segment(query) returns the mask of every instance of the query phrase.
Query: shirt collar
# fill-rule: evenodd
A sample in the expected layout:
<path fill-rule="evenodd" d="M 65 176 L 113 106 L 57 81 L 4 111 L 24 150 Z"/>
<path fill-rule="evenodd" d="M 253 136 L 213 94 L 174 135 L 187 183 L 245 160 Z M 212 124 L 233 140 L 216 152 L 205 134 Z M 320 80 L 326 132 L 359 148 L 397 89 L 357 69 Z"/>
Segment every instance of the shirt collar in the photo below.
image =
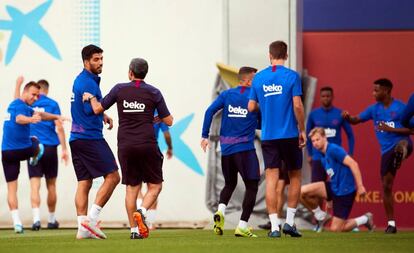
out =
<path fill-rule="evenodd" d="M 99 76 L 95 74 L 90 72 L 84 68 L 82 72 L 82 76 L 83 75 L 87 76 L 91 78 L 99 85 L 100 83 L 101 77 L 99 77 Z"/>

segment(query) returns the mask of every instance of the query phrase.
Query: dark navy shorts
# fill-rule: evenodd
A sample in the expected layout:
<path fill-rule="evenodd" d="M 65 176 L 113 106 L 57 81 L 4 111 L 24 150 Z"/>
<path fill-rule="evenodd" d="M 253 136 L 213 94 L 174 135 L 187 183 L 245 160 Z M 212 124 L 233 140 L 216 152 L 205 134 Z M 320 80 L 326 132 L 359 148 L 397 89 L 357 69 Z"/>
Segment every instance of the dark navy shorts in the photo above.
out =
<path fill-rule="evenodd" d="M 393 148 L 385 153 L 381 156 L 381 177 L 383 177 L 389 172 L 394 176 L 395 176 L 398 168 L 397 169 L 394 165 L 395 154 L 394 150 L 395 146 Z M 412 143 L 410 141 L 407 148 L 408 148 L 407 158 L 412 153 L 413 149 Z"/>
<path fill-rule="evenodd" d="M 274 140 L 262 141 L 262 149 L 265 166 L 265 168 L 281 168 L 282 164 L 282 160 L 285 164 L 287 171 L 301 169 L 302 167 L 302 151 L 299 147 L 299 138 L 289 138 L 287 139 L 280 139 Z"/>
<path fill-rule="evenodd" d="M 356 191 L 353 192 L 349 194 L 341 196 L 337 196 L 332 192 L 331 187 L 329 182 L 325 182 L 325 186 L 327 194 L 327 199 L 328 201 L 332 200 L 333 208 L 333 216 L 341 219 L 346 220 L 348 219 L 352 209 L 356 194 Z"/>
<path fill-rule="evenodd" d="M 45 176 L 46 179 L 49 179 L 56 178 L 58 173 L 58 161 L 57 146 L 52 146 L 44 145 L 44 153 L 42 157 L 36 166 L 31 166 L 28 162 L 28 170 L 29 178 L 36 177 L 41 177 Z"/>
<path fill-rule="evenodd" d="M 237 182 L 237 173 L 241 173 L 240 174 L 243 180 L 260 180 L 260 169 L 258 159 L 255 150 L 250 150 L 246 151 L 243 151 L 228 155 L 221 156 L 221 161 L 223 176 L 227 182 L 233 181 L 235 177 Z"/>
<path fill-rule="evenodd" d="M 321 181 L 325 182 L 327 178 L 327 174 L 326 171 L 323 166 L 321 160 L 312 160 L 311 163 L 311 181 L 312 183 Z"/>
<path fill-rule="evenodd" d="M 163 174 L 162 170 L 163 160 L 163 156 L 159 149 L 158 144 L 145 144 L 147 145 L 132 146 L 118 147 L 118 158 L 120 163 L 122 174 L 122 184 L 129 185 L 133 186 L 141 184 L 143 182 L 155 184 L 163 183 Z"/>
<path fill-rule="evenodd" d="M 36 140 L 32 139 L 33 146 L 24 149 L 10 150 L 2 151 L 2 162 L 4 173 L 6 180 L 6 182 L 11 182 L 17 180 L 18 176 L 20 172 L 20 162 L 26 160 L 27 160 L 35 154 L 36 150 L 38 147 L 39 142 Z"/>
<path fill-rule="evenodd" d="M 102 140 L 77 140 L 70 142 L 70 146 L 71 150 L 73 164 L 78 181 L 87 180 L 95 178 L 106 175 L 112 172 L 117 170 L 118 168 L 115 158 L 109 146 L 105 140 L 101 139 Z"/>

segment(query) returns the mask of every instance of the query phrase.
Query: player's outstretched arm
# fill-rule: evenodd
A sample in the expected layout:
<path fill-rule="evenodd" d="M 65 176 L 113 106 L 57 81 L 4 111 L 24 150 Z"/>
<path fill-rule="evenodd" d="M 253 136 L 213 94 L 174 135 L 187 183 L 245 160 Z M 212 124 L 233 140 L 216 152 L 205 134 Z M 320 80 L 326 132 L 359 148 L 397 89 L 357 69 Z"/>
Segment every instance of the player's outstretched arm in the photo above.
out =
<path fill-rule="evenodd" d="M 353 124 L 353 125 L 361 123 L 362 121 L 359 116 L 353 116 L 347 111 L 343 111 L 341 114 L 343 118 L 351 124 Z"/>
<path fill-rule="evenodd" d="M 36 112 L 33 114 L 34 115 L 30 117 L 20 114 L 16 116 L 16 123 L 19 124 L 23 125 L 28 124 L 34 124 L 38 123 L 42 120 L 41 117 L 38 112 Z"/>
<path fill-rule="evenodd" d="M 96 96 L 95 96 L 90 93 L 86 92 L 82 94 L 84 95 L 83 96 L 82 100 L 85 104 L 85 102 L 89 102 L 91 105 L 92 109 L 95 115 L 96 114 L 100 114 L 104 112 L 104 109 L 101 104 L 97 99 Z"/>
<path fill-rule="evenodd" d="M 20 98 L 21 96 L 21 85 L 22 85 L 24 81 L 24 77 L 23 76 L 19 76 L 16 81 L 15 89 L 14 94 L 14 99 Z"/>
<path fill-rule="evenodd" d="M 344 158 L 343 163 L 343 164 L 350 168 L 354 177 L 355 182 L 357 189 L 357 194 L 360 196 L 364 196 L 366 193 L 365 187 L 364 187 L 361 173 L 359 167 L 358 163 L 352 158 L 348 155 Z"/>

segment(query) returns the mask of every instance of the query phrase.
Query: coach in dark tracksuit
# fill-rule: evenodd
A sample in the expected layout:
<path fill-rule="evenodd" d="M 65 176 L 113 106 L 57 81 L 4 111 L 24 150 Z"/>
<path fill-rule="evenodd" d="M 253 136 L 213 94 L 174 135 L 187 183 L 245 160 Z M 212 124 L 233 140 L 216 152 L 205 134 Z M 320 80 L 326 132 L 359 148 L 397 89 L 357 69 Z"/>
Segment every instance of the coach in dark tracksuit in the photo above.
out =
<path fill-rule="evenodd" d="M 148 237 L 149 231 L 144 218 L 146 211 L 156 200 L 161 190 L 163 181 L 162 170 L 163 156 L 159 149 L 153 128 L 154 118 L 154 111 L 158 110 L 158 118 L 168 126 L 172 125 L 173 119 L 167 107 L 161 92 L 155 87 L 143 81 L 148 71 L 148 64 L 144 59 L 136 58 L 131 61 L 129 68 L 129 78 L 131 81 L 127 83 L 120 83 L 114 86 L 108 95 L 107 95 L 99 102 L 92 94 L 84 93 L 83 99 L 90 102 L 95 114 L 99 114 L 108 109 L 115 103 L 117 103 L 119 121 L 118 138 L 118 158 L 121 166 L 122 174 L 122 183 L 126 185 L 126 207 L 131 228 L 131 239 L 140 239 Z M 148 186 L 148 190 L 143 199 L 142 207 L 137 211 L 136 203 L 139 187 L 142 182 L 146 182 Z"/>

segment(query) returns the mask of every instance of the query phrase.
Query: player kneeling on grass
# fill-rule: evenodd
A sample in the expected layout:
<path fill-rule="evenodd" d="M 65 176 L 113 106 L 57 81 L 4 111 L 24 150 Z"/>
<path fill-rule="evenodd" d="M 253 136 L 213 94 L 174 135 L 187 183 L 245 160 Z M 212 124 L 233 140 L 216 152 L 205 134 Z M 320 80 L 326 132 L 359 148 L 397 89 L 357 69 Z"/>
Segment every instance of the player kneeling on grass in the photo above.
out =
<path fill-rule="evenodd" d="M 374 228 L 373 217 L 369 212 L 357 218 L 349 219 L 348 218 L 352 208 L 356 194 L 363 196 L 367 193 L 363 185 L 362 178 L 357 162 L 349 156 L 341 146 L 328 142 L 324 129 L 319 127 L 313 129 L 309 134 L 314 148 L 320 151 L 323 155 L 322 162 L 329 178 L 327 182 L 317 182 L 301 186 L 301 203 L 314 213 L 317 220 L 322 221 L 326 219 L 327 214 L 318 207 L 318 199 L 322 198 L 332 202 L 333 206 L 333 217 L 330 230 L 336 232 L 343 232 L 350 231 L 359 226 L 364 224 L 371 232 Z"/>
<path fill-rule="evenodd" d="M 238 172 L 242 176 L 246 189 L 242 206 L 243 210 L 239 224 L 235 231 L 235 236 L 242 237 L 256 237 L 248 227 L 247 223 L 255 205 L 256 198 L 260 176 L 259 164 L 254 145 L 255 131 L 258 125 L 259 112 L 248 112 L 247 108 L 250 91 L 251 81 L 254 75 L 257 70 L 250 67 L 242 67 L 239 71 L 240 86 L 225 91 L 220 94 L 214 102 L 210 105 L 205 114 L 202 133 L 201 146 L 204 152 L 209 144 L 208 138 L 210 126 L 215 113 L 222 109 L 222 115 L 220 135 L 220 140 L 222 156 L 221 158 L 222 170 L 225 181 L 225 185 L 220 194 L 220 199 L 218 207 L 218 211 L 214 214 L 214 232 L 219 235 L 223 234 L 225 210 L 228 203 L 237 185 Z"/>

